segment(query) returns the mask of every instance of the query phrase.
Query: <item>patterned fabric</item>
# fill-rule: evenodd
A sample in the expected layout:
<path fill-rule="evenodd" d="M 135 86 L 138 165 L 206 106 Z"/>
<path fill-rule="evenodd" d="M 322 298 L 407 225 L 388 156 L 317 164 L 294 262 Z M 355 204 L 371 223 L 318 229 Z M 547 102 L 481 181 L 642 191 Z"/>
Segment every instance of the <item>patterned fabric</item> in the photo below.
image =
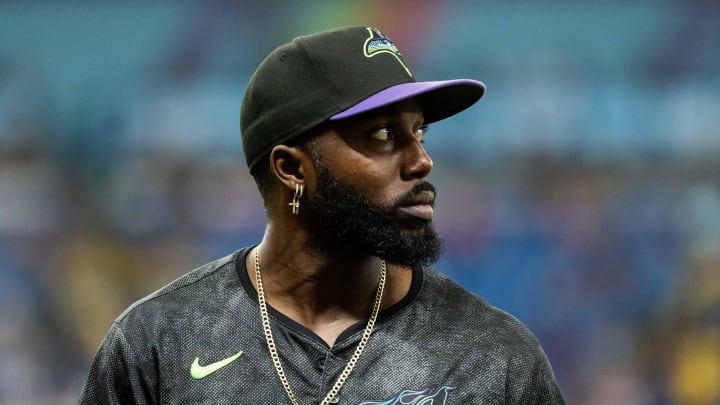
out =
<path fill-rule="evenodd" d="M 273 367 L 262 331 L 256 294 L 244 266 L 248 248 L 194 270 L 131 306 L 115 320 L 96 355 L 79 404 L 284 404 L 289 402 Z M 547 359 L 536 338 L 517 319 L 491 306 L 444 276 L 428 268 L 415 268 L 410 292 L 403 300 L 381 313 L 368 345 L 337 399 L 343 404 L 565 404 Z M 274 337 L 283 365 L 293 390 L 301 404 L 319 403 L 342 371 L 360 338 L 364 324 L 357 324 L 345 331 L 332 348 L 309 330 L 269 307 Z M 241 352 L 241 356 L 212 372 L 202 369 L 203 379 L 193 378 L 189 370 L 197 357 L 200 366 L 208 366 Z"/>

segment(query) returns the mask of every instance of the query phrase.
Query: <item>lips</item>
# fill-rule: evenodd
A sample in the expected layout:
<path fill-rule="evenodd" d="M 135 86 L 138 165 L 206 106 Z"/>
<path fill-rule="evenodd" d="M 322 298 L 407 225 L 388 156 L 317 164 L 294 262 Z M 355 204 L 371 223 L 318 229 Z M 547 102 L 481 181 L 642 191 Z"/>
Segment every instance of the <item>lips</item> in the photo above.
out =
<path fill-rule="evenodd" d="M 435 195 L 433 191 L 426 190 L 413 195 L 412 197 L 403 201 L 402 205 L 398 208 L 400 212 L 424 220 L 431 220 L 433 215 L 433 210 Z"/>

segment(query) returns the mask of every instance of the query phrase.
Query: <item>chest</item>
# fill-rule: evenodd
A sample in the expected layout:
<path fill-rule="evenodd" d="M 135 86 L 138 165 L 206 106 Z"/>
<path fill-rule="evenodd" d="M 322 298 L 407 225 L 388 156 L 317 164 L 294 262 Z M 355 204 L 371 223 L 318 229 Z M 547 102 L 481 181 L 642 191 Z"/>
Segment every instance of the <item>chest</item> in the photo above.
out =
<path fill-rule="evenodd" d="M 340 391 L 337 400 L 343 404 L 438 404 L 503 403 L 506 374 L 501 361 L 489 361 L 468 351 L 464 353 L 441 343 L 425 340 L 403 340 L 381 328 L 371 338 Z M 159 372 L 159 397 L 161 403 L 210 403 L 214 404 L 263 403 L 289 404 L 287 393 L 279 378 L 264 337 L 259 333 L 245 334 L 236 331 L 236 335 L 211 346 L 199 346 L 193 349 L 191 344 L 178 345 L 182 350 L 159 350 L 157 368 Z M 332 388 L 342 373 L 354 352 L 360 337 L 352 337 L 333 348 L 322 345 L 305 336 L 275 327 L 276 350 L 289 386 L 300 404 L 318 404 Z"/>

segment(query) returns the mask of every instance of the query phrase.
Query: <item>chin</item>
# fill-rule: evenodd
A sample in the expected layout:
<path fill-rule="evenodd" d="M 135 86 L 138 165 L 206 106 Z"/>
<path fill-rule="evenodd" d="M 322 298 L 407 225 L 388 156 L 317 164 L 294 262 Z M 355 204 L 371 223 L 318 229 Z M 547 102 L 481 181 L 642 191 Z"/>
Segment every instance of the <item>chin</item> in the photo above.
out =
<path fill-rule="evenodd" d="M 404 225 L 400 227 L 400 233 L 403 237 L 408 236 L 417 237 L 426 235 L 434 232 L 433 224 L 431 220 L 423 220 L 414 218 L 408 222 L 407 218 Z"/>

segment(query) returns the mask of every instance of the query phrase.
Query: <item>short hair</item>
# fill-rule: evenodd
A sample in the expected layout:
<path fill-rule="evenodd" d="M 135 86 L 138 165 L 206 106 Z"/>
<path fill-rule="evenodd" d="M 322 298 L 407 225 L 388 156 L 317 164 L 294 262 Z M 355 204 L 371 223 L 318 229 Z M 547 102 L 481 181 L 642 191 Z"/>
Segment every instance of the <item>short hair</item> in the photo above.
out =
<path fill-rule="evenodd" d="M 253 177 L 259 192 L 263 201 L 264 206 L 267 207 L 267 203 L 274 194 L 276 190 L 277 185 L 271 170 L 267 157 L 261 159 L 251 172 L 252 177 Z"/>

